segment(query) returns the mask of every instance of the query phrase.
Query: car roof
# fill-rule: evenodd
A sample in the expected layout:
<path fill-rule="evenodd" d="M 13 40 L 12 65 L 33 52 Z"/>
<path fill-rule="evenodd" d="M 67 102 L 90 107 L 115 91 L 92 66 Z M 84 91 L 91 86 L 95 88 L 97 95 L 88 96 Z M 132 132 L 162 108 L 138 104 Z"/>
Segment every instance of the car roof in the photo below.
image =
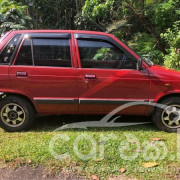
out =
<path fill-rule="evenodd" d="M 122 46 L 129 52 L 134 56 L 135 56 L 136 59 L 139 59 L 140 57 L 128 47 L 113 35 L 105 32 L 93 31 L 77 30 L 13 30 L 15 31 L 11 31 L 10 34 L 13 35 L 20 33 L 19 34 L 23 33 L 21 34 L 30 33 L 74 33 L 81 34 L 79 33 L 85 34 L 100 35 L 108 36 L 112 38 L 117 40 L 120 45 Z"/>
<path fill-rule="evenodd" d="M 105 35 L 112 35 L 110 34 L 105 32 L 93 31 L 77 30 L 15 30 L 10 32 L 17 33 L 75 33 L 90 34 Z"/>

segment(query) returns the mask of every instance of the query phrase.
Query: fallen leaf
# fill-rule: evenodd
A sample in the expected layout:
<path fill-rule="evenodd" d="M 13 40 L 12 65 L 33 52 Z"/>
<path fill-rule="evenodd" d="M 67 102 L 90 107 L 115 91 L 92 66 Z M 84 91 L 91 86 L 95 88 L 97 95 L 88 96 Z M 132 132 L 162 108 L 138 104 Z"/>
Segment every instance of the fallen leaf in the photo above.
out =
<path fill-rule="evenodd" d="M 119 171 L 121 173 L 123 173 L 127 170 L 124 168 L 120 168 Z"/>
<path fill-rule="evenodd" d="M 31 164 L 32 161 L 29 159 L 27 159 L 26 162 L 27 164 Z"/>
<path fill-rule="evenodd" d="M 47 177 L 48 176 L 44 174 L 42 177 L 42 179 L 46 179 Z"/>
<path fill-rule="evenodd" d="M 99 176 L 93 175 L 91 176 L 91 180 L 99 180 L 101 178 L 97 177 Z"/>
<path fill-rule="evenodd" d="M 104 159 L 96 159 L 93 161 L 98 162 L 99 162 L 103 160 Z"/>
<path fill-rule="evenodd" d="M 150 142 L 151 144 L 151 145 L 158 141 L 165 141 L 165 139 L 161 138 L 152 138 Z"/>
<path fill-rule="evenodd" d="M 107 180 L 117 180 L 117 177 L 111 177 Z"/>
<path fill-rule="evenodd" d="M 165 141 L 165 139 L 161 138 L 153 138 L 152 137 L 151 142 L 154 141 Z"/>
<path fill-rule="evenodd" d="M 159 165 L 160 164 L 155 162 L 152 162 L 148 163 L 144 163 L 143 162 L 142 167 L 150 168 L 148 167 L 155 167 Z"/>

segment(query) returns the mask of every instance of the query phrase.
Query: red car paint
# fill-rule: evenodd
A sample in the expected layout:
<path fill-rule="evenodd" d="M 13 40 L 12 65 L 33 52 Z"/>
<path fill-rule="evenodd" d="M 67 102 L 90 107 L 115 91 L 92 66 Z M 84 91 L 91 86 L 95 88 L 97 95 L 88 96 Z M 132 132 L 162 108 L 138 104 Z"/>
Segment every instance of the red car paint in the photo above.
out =
<path fill-rule="evenodd" d="M 78 43 L 76 38 L 74 38 L 74 34 L 100 35 L 108 37 L 112 39 L 121 46 L 138 61 L 141 58 L 119 40 L 110 34 L 100 32 L 63 30 L 24 30 L 22 31 L 13 31 L 6 34 L 0 44 L 0 51 L 5 46 L 14 35 L 18 34 L 39 33 L 71 33 L 70 44 L 72 67 L 68 68 L 56 67 L 34 66 L 16 66 L 15 63 L 19 52 L 23 43 L 23 39 L 18 48 L 17 53 L 11 65 L 0 65 L 0 92 L 8 94 L 15 94 L 23 96 L 29 99 L 33 104 L 36 110 L 40 114 L 106 114 L 123 103 L 134 101 L 157 102 L 162 98 L 168 95 L 176 94 L 180 94 L 180 72 L 164 68 L 160 66 L 149 66 L 143 61 L 143 69 L 139 70 L 133 69 L 106 69 L 82 68 L 78 47 Z M 148 115 L 152 109 L 150 106 L 138 105 L 123 110 L 120 114 L 135 115 Z"/>

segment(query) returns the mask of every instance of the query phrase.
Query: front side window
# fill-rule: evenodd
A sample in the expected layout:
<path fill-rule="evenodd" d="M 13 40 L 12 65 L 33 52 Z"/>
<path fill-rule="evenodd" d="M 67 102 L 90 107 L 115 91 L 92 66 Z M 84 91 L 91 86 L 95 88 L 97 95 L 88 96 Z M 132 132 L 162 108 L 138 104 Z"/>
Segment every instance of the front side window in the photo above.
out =
<path fill-rule="evenodd" d="M 5 65 L 10 63 L 11 58 L 14 52 L 14 51 L 18 45 L 21 35 L 15 35 L 5 47 L 1 53 L 0 54 L 0 64 L 5 64 Z"/>
<path fill-rule="evenodd" d="M 33 44 L 34 58 L 34 62 L 36 66 L 50 66 L 67 67 L 71 67 L 71 58 L 70 53 L 69 40 L 67 39 L 33 39 Z"/>
<path fill-rule="evenodd" d="M 91 68 L 110 69 L 135 69 L 136 67 L 136 60 L 135 60 L 130 56 L 125 53 L 121 50 L 109 42 L 105 41 L 87 40 L 78 40 L 78 44 L 82 68 Z"/>

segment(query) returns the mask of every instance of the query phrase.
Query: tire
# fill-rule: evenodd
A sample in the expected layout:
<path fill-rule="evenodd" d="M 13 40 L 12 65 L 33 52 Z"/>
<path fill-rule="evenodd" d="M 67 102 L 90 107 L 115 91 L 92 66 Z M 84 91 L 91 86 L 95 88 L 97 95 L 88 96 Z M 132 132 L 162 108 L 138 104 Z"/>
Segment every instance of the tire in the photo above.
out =
<path fill-rule="evenodd" d="M 30 128 L 35 118 L 35 113 L 33 108 L 31 104 L 26 100 L 25 99 L 14 96 L 7 96 L 7 97 L 1 100 L 0 101 L 0 126 L 5 130 L 9 132 L 17 132 L 24 131 Z"/>
<path fill-rule="evenodd" d="M 157 107 L 155 109 L 153 115 L 153 121 L 156 127 L 160 130 L 168 132 L 177 132 L 177 129 L 180 128 L 180 97 L 170 97 L 165 99 L 158 103 L 162 105 L 161 107 L 163 108 Z"/>

